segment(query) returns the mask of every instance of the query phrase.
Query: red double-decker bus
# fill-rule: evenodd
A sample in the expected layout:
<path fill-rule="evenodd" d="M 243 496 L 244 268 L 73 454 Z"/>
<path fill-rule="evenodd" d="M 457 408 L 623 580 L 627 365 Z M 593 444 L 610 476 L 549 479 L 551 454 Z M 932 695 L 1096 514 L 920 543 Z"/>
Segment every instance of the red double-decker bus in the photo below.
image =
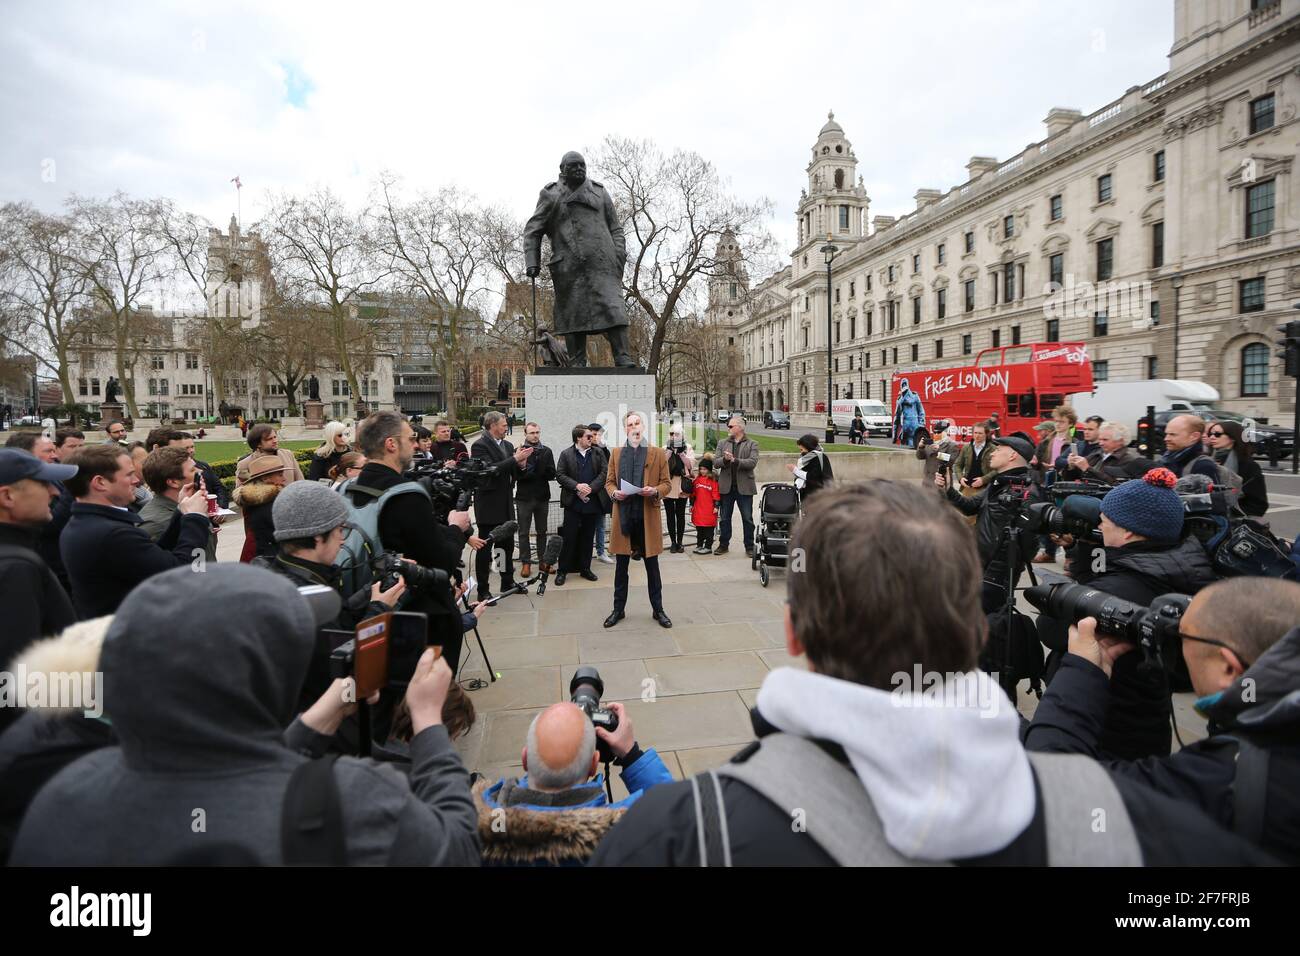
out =
<path fill-rule="evenodd" d="M 921 425 L 931 426 L 935 421 L 946 420 L 956 425 L 963 436 L 970 437 L 973 426 L 998 412 L 1001 435 L 1021 430 L 1032 435 L 1032 426 L 1050 417 L 1052 409 L 1066 402 L 1069 394 L 1093 390 L 1092 368 L 1084 342 L 1053 342 L 991 348 L 979 352 L 972 365 L 953 368 L 894 373 L 891 383 L 895 443 L 914 445 L 914 431 Z"/>

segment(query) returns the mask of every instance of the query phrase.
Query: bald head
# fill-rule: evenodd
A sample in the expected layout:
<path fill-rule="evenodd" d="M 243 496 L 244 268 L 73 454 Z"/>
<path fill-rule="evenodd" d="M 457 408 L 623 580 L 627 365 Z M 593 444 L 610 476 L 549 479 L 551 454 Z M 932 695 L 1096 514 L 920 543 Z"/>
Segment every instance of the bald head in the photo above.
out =
<path fill-rule="evenodd" d="M 1253 663 L 1300 621 L 1300 583 L 1258 576 L 1241 576 L 1218 581 L 1199 591 L 1191 600 L 1179 629 L 1190 636 L 1220 640 L 1238 653 L 1243 660 Z M 1185 650 L 1185 654 L 1210 655 L 1215 654 L 1213 646 L 1203 645 Z"/>
<path fill-rule="evenodd" d="M 579 785 L 589 779 L 596 766 L 596 737 L 594 727 L 584 711 L 572 702 L 562 702 L 550 706 L 541 712 L 530 725 L 523 760 L 531 788 L 543 791 L 560 791 Z"/>
<path fill-rule="evenodd" d="M 1169 450 L 1177 452 L 1202 442 L 1205 429 L 1205 422 L 1197 416 L 1189 414 L 1182 414 L 1171 418 L 1165 427 L 1165 444 Z"/>

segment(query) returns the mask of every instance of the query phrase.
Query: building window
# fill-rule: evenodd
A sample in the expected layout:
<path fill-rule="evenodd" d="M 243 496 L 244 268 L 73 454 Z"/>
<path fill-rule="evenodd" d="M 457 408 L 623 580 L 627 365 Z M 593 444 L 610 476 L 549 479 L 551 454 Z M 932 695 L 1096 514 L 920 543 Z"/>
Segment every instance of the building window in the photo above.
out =
<path fill-rule="evenodd" d="M 157 388 L 157 379 L 152 378 L 148 380 L 148 394 L 155 397 L 158 393 Z"/>
<path fill-rule="evenodd" d="M 969 254 L 974 252 L 975 242 L 975 236 L 974 231 L 969 231 L 964 234 L 964 251 Z"/>
<path fill-rule="evenodd" d="M 944 343 L 942 338 L 934 341 L 935 351 L 934 358 L 943 358 L 943 349 Z"/>
<path fill-rule="evenodd" d="M 841 340 L 841 323 L 836 321 L 834 325 L 835 335 L 835 343 L 838 344 Z"/>
<path fill-rule="evenodd" d="M 1241 397 L 1267 397 L 1269 381 L 1269 347 L 1260 343 L 1253 343 L 1241 349 Z"/>
<path fill-rule="evenodd" d="M 1021 344 L 1021 327 L 1018 325 L 1011 326 L 1012 340 L 1011 344 L 1014 346 Z"/>
<path fill-rule="evenodd" d="M 837 287 L 835 290 L 835 304 L 840 304 L 841 298 L 841 290 Z"/>
<path fill-rule="evenodd" d="M 1165 178 L 1165 150 L 1159 150 L 1154 154 L 1153 165 L 1153 182 L 1162 182 Z"/>
<path fill-rule="evenodd" d="M 1111 279 L 1113 268 L 1113 239 L 1107 238 L 1098 241 L 1096 245 L 1097 273 L 1097 281 L 1103 281 Z"/>
<path fill-rule="evenodd" d="M 1112 178 L 1111 174 L 1104 174 L 1099 177 L 1097 182 L 1098 190 L 1098 203 L 1104 203 L 1112 200 Z"/>
<path fill-rule="evenodd" d="M 872 289 L 872 279 L 870 273 L 866 277 L 866 289 L 869 293 Z"/>
<path fill-rule="evenodd" d="M 964 334 L 961 338 L 962 355 L 970 355 L 972 351 L 972 338 L 971 334 Z"/>
<path fill-rule="evenodd" d="M 1274 181 L 1267 181 L 1246 189 L 1246 239 L 1266 236 L 1272 231 L 1274 219 Z"/>
<path fill-rule="evenodd" d="M 1096 337 L 1104 337 L 1108 335 L 1108 309 L 1094 313 L 1093 334 Z"/>
<path fill-rule="evenodd" d="M 1153 300 L 1150 304 L 1150 323 L 1153 328 L 1159 326 L 1160 318 L 1160 304 L 1159 300 Z"/>
<path fill-rule="evenodd" d="M 1164 222 L 1157 222 L 1152 225 L 1152 268 L 1158 268 L 1163 266 L 1164 256 Z"/>
<path fill-rule="evenodd" d="M 154 370 L 161 370 L 165 368 L 164 359 L 163 355 L 152 355 L 150 361 L 151 362 L 150 367 Z"/>
<path fill-rule="evenodd" d="M 1004 238 L 1011 238 L 1014 234 L 1014 215 L 1008 215 L 1004 217 Z"/>
<path fill-rule="evenodd" d="M 737 299 L 738 289 L 737 283 L 732 282 L 734 283 L 730 283 L 729 295 L 732 300 Z"/>
<path fill-rule="evenodd" d="M 895 266 L 891 265 L 888 268 L 888 281 L 892 283 L 895 281 Z"/>
<path fill-rule="evenodd" d="M 837 356 L 834 360 L 833 367 L 834 372 L 837 373 L 839 372 L 839 360 Z"/>
<path fill-rule="evenodd" d="M 975 310 L 975 279 L 969 279 L 964 282 L 964 311 L 969 313 Z"/>
<path fill-rule="evenodd" d="M 912 260 L 913 274 L 916 274 L 920 272 L 920 254 L 913 254 Z"/>
<path fill-rule="evenodd" d="M 1250 129 L 1251 135 L 1274 127 L 1274 94 L 1269 94 L 1254 100 L 1250 102 Z"/>
<path fill-rule="evenodd" d="M 850 339 L 856 339 L 856 316 L 850 316 L 849 320 L 850 328 Z"/>
<path fill-rule="evenodd" d="M 849 207 L 846 205 L 839 205 L 839 227 L 840 231 L 848 231 L 850 222 Z"/>
<path fill-rule="evenodd" d="M 1146 378 L 1149 380 L 1155 380 L 1158 376 L 1158 360 L 1156 356 L 1146 356 Z"/>
<path fill-rule="evenodd" d="M 1061 219 L 1063 215 L 1063 200 L 1061 194 L 1050 196 L 1049 204 L 1050 216 L 1050 221 L 1057 221 Z"/>
<path fill-rule="evenodd" d="M 802 348 L 806 350 L 808 347 L 808 328 L 804 327 L 802 330 Z"/>
<path fill-rule="evenodd" d="M 919 344 L 911 344 L 911 361 L 915 363 L 919 361 Z"/>
<path fill-rule="evenodd" d="M 1046 322 L 1045 338 L 1047 342 L 1060 342 L 1059 319 L 1048 319 Z"/>
<path fill-rule="evenodd" d="M 1108 382 L 1108 360 L 1092 361 L 1093 379 L 1095 383 Z"/>
<path fill-rule="evenodd" d="M 199 368 L 199 358 L 198 354 L 186 353 L 186 369 L 191 370 L 195 370 Z"/>
<path fill-rule="evenodd" d="M 991 346 L 995 348 L 1000 347 L 1001 341 L 1001 336 L 1000 329 L 993 329 L 991 335 Z"/>
<path fill-rule="evenodd" d="M 869 352 L 863 352 L 862 357 L 861 368 L 870 368 L 871 359 L 871 355 Z"/>
<path fill-rule="evenodd" d="M 1004 300 L 1008 303 L 1012 302 L 1016 297 L 1016 287 L 1015 264 L 1011 263 L 1007 263 L 1004 267 Z"/>
<path fill-rule="evenodd" d="M 1240 281 L 1239 297 L 1240 305 L 1239 312 L 1244 313 L 1263 311 L 1265 307 L 1265 293 L 1263 276 Z"/>
<path fill-rule="evenodd" d="M 849 286 L 849 298 L 851 299 L 855 297 L 855 281 L 850 281 Z"/>
<path fill-rule="evenodd" d="M 91 392 L 92 396 L 99 396 L 101 393 L 101 389 L 100 380 L 97 378 L 91 378 Z M 131 386 L 133 388 L 133 382 Z"/>
<path fill-rule="evenodd" d="M 946 262 L 946 243 L 939 243 L 937 246 L 937 264 L 942 265 Z"/>
<path fill-rule="evenodd" d="M 81 396 L 88 396 L 88 384 L 86 378 L 78 378 L 79 394 Z"/>
<path fill-rule="evenodd" d="M 946 289 L 939 289 L 936 293 L 936 298 L 937 318 L 942 319 L 946 318 Z"/>
<path fill-rule="evenodd" d="M 882 366 L 886 365 L 888 360 L 887 357 L 887 350 L 883 349 L 881 351 L 881 359 L 880 361 Z"/>
<path fill-rule="evenodd" d="M 920 297 L 913 297 L 912 300 L 913 324 L 916 325 L 920 324 L 921 320 L 921 301 Z"/>
<path fill-rule="evenodd" d="M 892 356 L 892 363 L 896 365 L 898 361 L 898 347 L 893 347 L 891 352 Z"/>
<path fill-rule="evenodd" d="M 867 311 L 865 318 L 865 336 L 870 337 L 873 333 L 873 311 Z"/>
<path fill-rule="evenodd" d="M 1064 287 L 1064 269 L 1063 262 L 1064 256 L 1062 252 L 1049 256 L 1049 281 L 1059 289 Z"/>

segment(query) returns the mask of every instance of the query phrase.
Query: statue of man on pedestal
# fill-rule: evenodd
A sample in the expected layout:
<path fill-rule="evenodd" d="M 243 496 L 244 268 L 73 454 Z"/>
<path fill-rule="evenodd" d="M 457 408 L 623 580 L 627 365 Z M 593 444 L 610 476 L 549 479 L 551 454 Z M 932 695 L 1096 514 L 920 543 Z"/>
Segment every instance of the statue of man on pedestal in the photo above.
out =
<path fill-rule="evenodd" d="M 551 256 L 547 263 L 554 283 L 555 333 L 564 336 L 571 367 L 586 367 L 586 337 L 591 334 L 604 334 L 609 340 L 616 367 L 635 367 L 630 354 L 627 317 L 622 292 L 622 274 L 627 255 L 623 230 L 609 195 L 601 184 L 587 179 L 585 159 L 577 152 L 567 152 L 561 160 L 559 180 L 542 187 L 536 209 L 526 226 L 523 235 L 527 274 L 534 279 L 540 272 L 542 236 L 550 238 Z"/>

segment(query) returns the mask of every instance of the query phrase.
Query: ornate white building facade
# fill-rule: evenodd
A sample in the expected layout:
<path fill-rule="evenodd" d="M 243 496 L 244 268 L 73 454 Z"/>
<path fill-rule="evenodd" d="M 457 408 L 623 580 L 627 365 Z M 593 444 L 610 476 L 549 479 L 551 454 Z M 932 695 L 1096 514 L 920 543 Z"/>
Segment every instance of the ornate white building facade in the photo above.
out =
<path fill-rule="evenodd" d="M 1224 408 L 1279 420 L 1295 406 L 1295 381 L 1284 376 L 1276 326 L 1292 318 L 1300 295 L 1300 200 L 1292 170 L 1300 144 L 1300 0 L 1176 0 L 1169 70 L 1090 114 L 1059 107 L 1048 112 L 1045 139 L 1006 159 L 971 157 L 968 181 L 948 190 L 918 188 L 913 211 L 868 220 L 869 204 L 850 142 L 832 114 L 818 135 L 797 213 L 797 240 L 790 266 L 755 288 L 738 333 L 742 370 L 741 401 L 749 411 L 786 406 L 812 424 L 827 392 L 827 341 L 833 396 L 885 399 L 894 372 L 972 363 L 980 349 L 1039 341 L 1086 340 L 1097 380 L 1196 379 L 1218 388 Z M 835 246 L 829 301 L 824 253 L 828 235 Z"/>

